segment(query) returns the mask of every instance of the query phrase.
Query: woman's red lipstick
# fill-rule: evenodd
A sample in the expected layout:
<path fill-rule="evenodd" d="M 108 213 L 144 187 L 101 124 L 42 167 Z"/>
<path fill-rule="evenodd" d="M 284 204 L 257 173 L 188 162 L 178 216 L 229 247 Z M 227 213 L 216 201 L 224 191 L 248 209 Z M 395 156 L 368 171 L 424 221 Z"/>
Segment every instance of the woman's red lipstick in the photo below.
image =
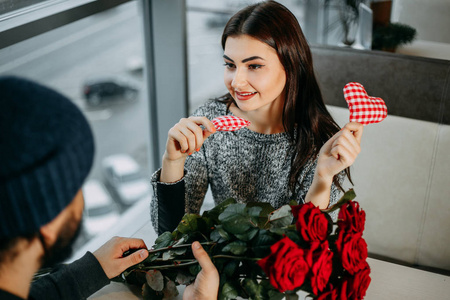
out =
<path fill-rule="evenodd" d="M 257 92 L 239 92 L 235 91 L 235 92 L 237 99 L 243 101 L 251 99 L 254 95 L 256 95 Z"/>

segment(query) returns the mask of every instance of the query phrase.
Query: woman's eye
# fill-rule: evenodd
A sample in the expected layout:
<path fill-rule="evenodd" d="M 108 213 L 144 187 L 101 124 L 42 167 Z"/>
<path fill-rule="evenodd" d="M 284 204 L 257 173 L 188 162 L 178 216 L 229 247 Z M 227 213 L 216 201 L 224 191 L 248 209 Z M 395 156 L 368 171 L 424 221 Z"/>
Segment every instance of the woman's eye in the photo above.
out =
<path fill-rule="evenodd" d="M 235 67 L 235 65 L 231 63 L 225 62 L 224 65 L 225 66 L 229 69 L 231 69 Z"/>
<path fill-rule="evenodd" d="M 250 66 L 249 64 L 249 69 L 254 70 L 261 68 L 263 65 L 255 64 L 251 64 Z"/>

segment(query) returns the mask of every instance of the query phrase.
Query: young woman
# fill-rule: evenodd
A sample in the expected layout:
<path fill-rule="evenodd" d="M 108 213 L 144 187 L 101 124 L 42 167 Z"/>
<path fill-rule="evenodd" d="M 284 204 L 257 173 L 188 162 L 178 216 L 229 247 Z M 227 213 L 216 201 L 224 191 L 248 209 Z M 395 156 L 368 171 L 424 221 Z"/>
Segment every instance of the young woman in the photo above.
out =
<path fill-rule="evenodd" d="M 154 197 L 152 201 L 152 222 L 159 233 L 175 228 L 185 212 L 198 213 L 209 185 L 216 204 L 231 197 L 241 202 L 268 202 L 277 208 L 294 199 L 300 202 L 311 202 L 323 209 L 339 200 L 340 185 L 359 152 L 363 125 L 350 123 L 340 130 L 326 109 L 314 73 L 310 49 L 295 16 L 284 6 L 274 1 L 269 1 L 249 6 L 235 14 L 226 25 L 222 37 L 223 56 L 225 66 L 224 81 L 229 93 L 221 98 L 204 104 L 191 117 L 181 119 L 169 132 L 161 169 L 153 174 Z M 234 132 L 216 132 L 211 120 L 222 115 L 233 115 L 251 121 L 250 126 Z"/>

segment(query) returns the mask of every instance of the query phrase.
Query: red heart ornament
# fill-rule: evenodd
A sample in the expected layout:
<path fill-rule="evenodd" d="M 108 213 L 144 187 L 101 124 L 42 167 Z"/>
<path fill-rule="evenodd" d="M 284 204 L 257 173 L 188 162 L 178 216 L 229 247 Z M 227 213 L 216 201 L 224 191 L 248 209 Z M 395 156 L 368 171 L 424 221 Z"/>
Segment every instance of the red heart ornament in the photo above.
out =
<path fill-rule="evenodd" d="M 231 116 L 227 115 L 228 116 L 223 116 L 215 118 L 212 121 L 217 131 L 235 131 L 248 126 L 250 125 L 250 122 L 244 119 L 235 116 Z"/>
<path fill-rule="evenodd" d="M 346 84 L 343 90 L 345 99 L 348 105 L 350 112 L 350 122 L 358 122 L 364 125 L 381 122 L 386 118 L 387 114 L 387 107 L 383 99 L 369 96 L 365 90 L 362 84 L 355 82 L 351 82 Z"/>

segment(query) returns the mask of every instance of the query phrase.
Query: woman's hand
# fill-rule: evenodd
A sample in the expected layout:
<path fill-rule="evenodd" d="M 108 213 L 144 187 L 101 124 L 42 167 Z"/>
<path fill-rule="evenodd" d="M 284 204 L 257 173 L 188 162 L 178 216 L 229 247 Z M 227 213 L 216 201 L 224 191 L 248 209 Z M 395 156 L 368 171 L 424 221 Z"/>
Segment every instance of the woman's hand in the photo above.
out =
<path fill-rule="evenodd" d="M 175 161 L 181 159 L 185 159 L 187 155 L 191 154 L 195 151 L 199 151 L 199 150 L 206 138 L 216 131 L 212 122 L 205 117 L 190 117 L 188 118 L 183 118 L 169 130 L 167 143 L 166 146 L 165 158 L 171 161 Z M 205 126 L 205 131 L 199 126 L 201 125 Z"/>
<path fill-rule="evenodd" d="M 363 125 L 355 122 L 351 122 L 346 125 L 323 145 L 319 153 L 318 162 L 316 170 L 316 175 L 320 178 L 331 182 L 334 175 L 335 175 L 353 164 L 361 149 L 360 144 L 363 131 Z"/>
<path fill-rule="evenodd" d="M 216 132 L 214 125 L 207 117 L 190 117 L 188 118 L 183 118 L 169 130 L 166 146 L 166 150 L 163 156 L 163 160 L 160 181 L 163 182 L 174 182 L 182 178 L 184 174 L 184 163 L 188 155 L 200 150 L 200 149 L 204 142 L 212 133 Z M 205 129 L 199 126 L 203 125 Z"/>
<path fill-rule="evenodd" d="M 363 124 L 352 122 L 347 124 L 324 144 L 320 150 L 317 165 L 312 184 L 306 195 L 305 200 L 307 202 L 311 202 L 320 209 L 324 209 L 328 207 L 330 198 L 331 186 L 334 176 L 351 165 L 352 165 L 361 150 L 360 145 L 363 128 Z"/>

